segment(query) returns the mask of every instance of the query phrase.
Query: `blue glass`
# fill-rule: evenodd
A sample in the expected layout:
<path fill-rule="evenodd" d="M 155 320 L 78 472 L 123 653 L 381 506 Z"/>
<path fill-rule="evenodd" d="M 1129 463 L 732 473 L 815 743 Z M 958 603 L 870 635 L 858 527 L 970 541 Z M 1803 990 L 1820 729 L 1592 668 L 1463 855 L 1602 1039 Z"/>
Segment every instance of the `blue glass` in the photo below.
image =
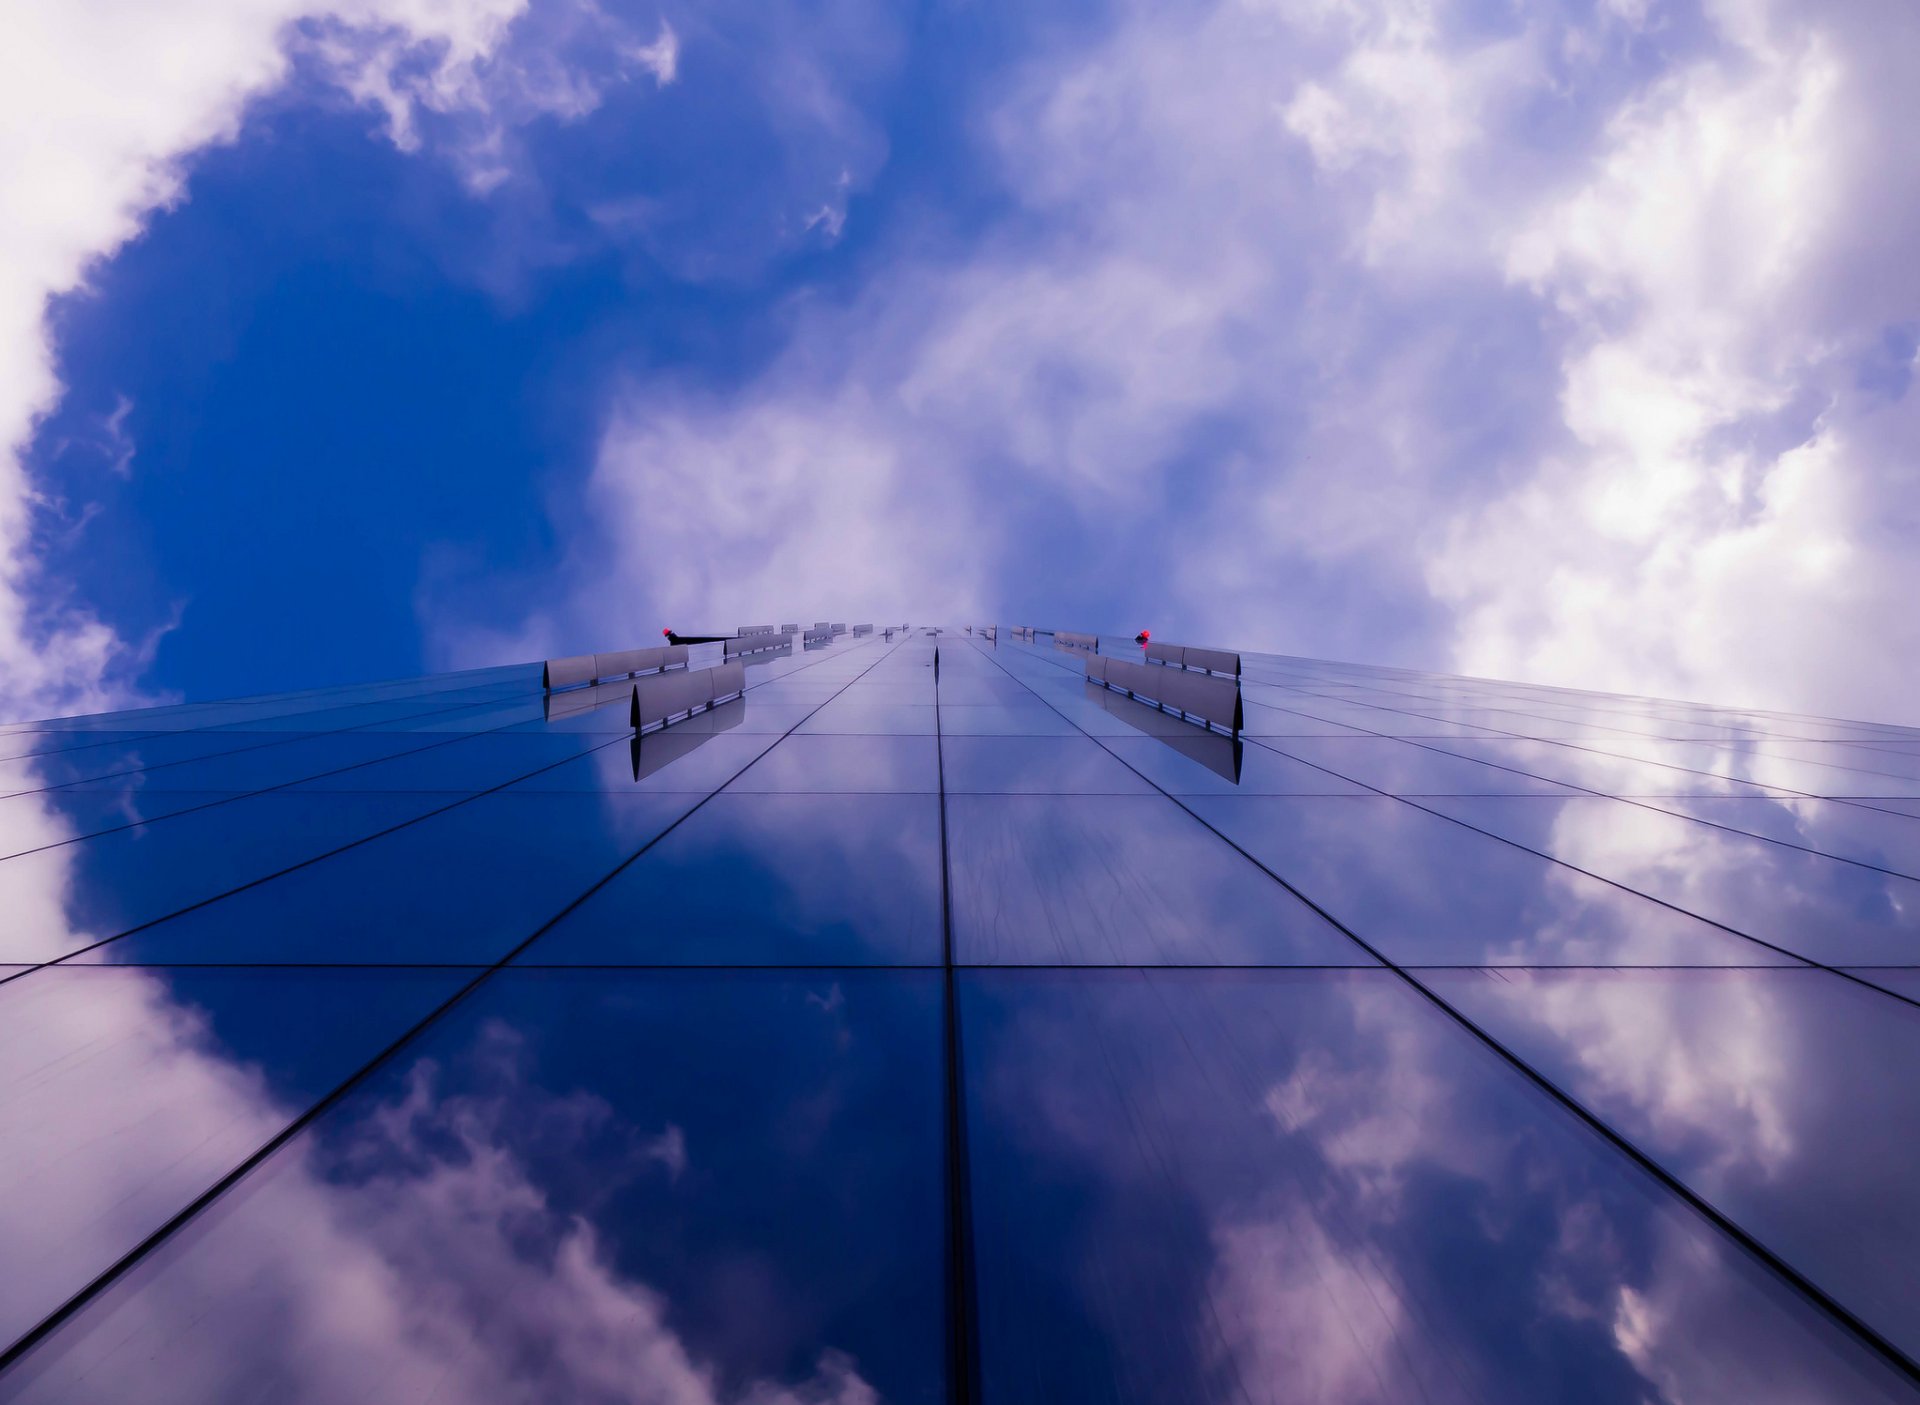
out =
<path fill-rule="evenodd" d="M 1243 729 L 1247 736 L 1362 736 L 1370 729 L 1331 719 L 1318 717 L 1299 711 L 1264 704 L 1243 695 Z"/>
<path fill-rule="evenodd" d="M 1079 729 L 1061 714 L 1037 700 L 1024 703 L 940 705 L 940 729 L 942 735 L 965 736 L 1070 736 L 1079 734 Z"/>
<path fill-rule="evenodd" d="M 300 789 L 319 790 L 479 791 L 505 785 L 571 759 L 595 747 L 610 747 L 622 744 L 594 734 L 559 733 L 535 735 L 497 733 L 470 737 L 322 777 L 304 784 Z"/>
<path fill-rule="evenodd" d="M 707 793 L 727 783 L 774 744 L 774 738 L 758 733 L 721 734 L 677 725 L 640 736 L 630 736 L 625 745 L 602 746 L 573 760 L 539 771 L 509 788 L 513 791 L 675 791 Z"/>
<path fill-rule="evenodd" d="M 1752 783 L 1779 790 L 1821 797 L 1920 797 L 1920 781 L 1773 755 L 1748 747 L 1641 738 L 1622 738 L 1593 743 L 1594 749 Z"/>
<path fill-rule="evenodd" d="M 502 959 L 697 803 L 700 797 L 675 794 L 577 794 L 525 792 L 482 796 L 89 951 L 84 960 L 118 964 L 201 962 L 484 964 Z"/>
<path fill-rule="evenodd" d="M 1884 808 L 1893 802 L 1875 801 L 1872 807 L 1842 801 L 1792 797 L 1757 799 L 1713 797 L 1663 797 L 1646 802 L 1658 808 L 1722 827 L 1920 878 L 1920 821 Z"/>
<path fill-rule="evenodd" d="M 1900 964 L 1920 960 L 1920 882 L 1621 801 L 1585 796 L 1551 800 L 1440 797 L 1429 801 L 1432 807 L 1467 823 L 1800 956 L 1831 964 Z"/>
<path fill-rule="evenodd" d="M 1286 738 L 1266 743 L 1273 749 L 1379 791 L 1399 795 L 1517 795 L 1565 793 L 1565 787 L 1518 771 L 1390 738 Z"/>
<path fill-rule="evenodd" d="M 831 700 L 843 690 L 844 684 L 832 682 L 809 682 L 803 677 L 798 679 L 772 681 L 751 687 L 751 695 L 754 703 L 771 703 L 775 702 L 820 705 Z"/>
<path fill-rule="evenodd" d="M 1920 756 L 1895 746 L 1889 747 L 1877 744 L 1858 744 L 1830 741 L 1805 741 L 1770 738 L 1758 744 L 1758 749 L 1773 755 L 1816 762 L 1825 765 L 1911 779 L 1920 776 Z"/>
<path fill-rule="evenodd" d="M 1912 1387 L 1800 1296 L 1388 972 L 1146 972 L 970 972 L 961 977 L 961 1025 L 982 1399 L 996 1402 L 1285 1400 L 1452 1405 L 1536 1405 L 1545 1401 L 1762 1400 L 1857 1402 L 1912 1399 Z"/>
<path fill-rule="evenodd" d="M 412 720 L 458 715 L 459 711 L 482 708 L 501 699 L 496 690 L 475 690 L 460 694 L 407 697 L 357 703 L 296 714 L 214 724 L 232 735 L 246 735 L 257 731 L 276 732 L 293 726 L 305 730 L 379 729 Z"/>
<path fill-rule="evenodd" d="M 905 792 L 938 793 L 940 786 L 938 749 L 934 738 L 920 735 L 843 736 L 798 734 L 779 741 L 737 776 L 728 787 L 731 792 Z"/>
<path fill-rule="evenodd" d="M 1161 796 L 948 795 L 947 808 L 955 960 L 966 964 L 1179 965 L 1262 964 L 1372 965 L 1370 957 L 1251 861 L 1229 849 L 1189 814 Z"/>
<path fill-rule="evenodd" d="M 1026 685 L 998 670 L 967 672 L 949 665 L 943 656 L 943 672 L 938 691 L 939 700 L 942 707 L 1018 703 L 1030 701 L 1033 695 Z"/>
<path fill-rule="evenodd" d="M 153 729 L 139 730 L 107 730 L 90 732 L 69 730 L 37 731 L 11 731 L 0 733 L 0 760 L 14 760 L 48 753 L 87 748 L 104 744 L 127 743 L 155 734 Z"/>
<path fill-rule="evenodd" d="M 839 697 L 849 707 L 916 705 L 933 706 L 936 700 L 936 693 L 930 670 L 926 670 L 918 679 L 883 679 L 870 674 L 846 685 Z"/>
<path fill-rule="evenodd" d="M 1920 1182 L 1911 1171 L 1914 1133 L 1920 1126 L 1920 1009 L 1825 971 L 1717 971 L 1445 972 L 1427 976 L 1434 990 L 1908 1355 L 1920 1358 Z"/>
<path fill-rule="evenodd" d="M 1324 769 L 1250 741 L 1239 744 L 1237 775 L 1233 766 L 1233 740 L 1183 723 L 1183 730 L 1155 738 L 1111 738 L 1104 743 L 1121 759 L 1140 770 L 1158 787 L 1173 795 L 1232 794 L 1366 795 L 1367 788 Z"/>
<path fill-rule="evenodd" d="M 148 792 L 136 783 L 124 783 L 112 790 L 74 789 L 30 793 L 0 799 L 0 857 L 7 857 L 141 822 L 235 797 L 226 793 Z"/>
<path fill-rule="evenodd" d="M 1151 794 L 1151 787 L 1137 773 L 1089 738 L 1059 737 L 943 735 L 941 746 L 945 788 L 949 794 L 983 793 L 1124 794 Z"/>
<path fill-rule="evenodd" d="M 301 795 L 279 792 L 240 799 L 0 860 L 0 908 L 11 916 L 0 928 L 0 960 L 52 960 L 180 911 L 415 818 L 446 802 L 449 797 Z"/>
<path fill-rule="evenodd" d="M 1876 968 L 1852 968 L 1848 974 L 1908 1001 L 1920 1004 L 1920 968 L 1909 967 L 1899 968 L 1880 967 Z"/>
<path fill-rule="evenodd" d="M 1401 801 L 1384 797 L 1198 796 L 1187 802 L 1201 816 L 1339 922 L 1396 963 L 1408 965 L 1708 965 L 1797 964 L 1790 958 L 1687 915 Z"/>
<path fill-rule="evenodd" d="M 1751 783 L 1620 756 L 1579 746 L 1524 739 L 1436 739 L 1430 745 L 1465 756 L 1511 768 L 1574 787 L 1622 796 L 1766 796 L 1772 792 Z"/>
<path fill-rule="evenodd" d="M 470 977 L 458 971 L 109 970 L 54 966 L 0 986 L 0 1222 L 0 1345 L 10 1345 L 434 1009 Z"/>
<path fill-rule="evenodd" d="M 292 1404 L 372 1400 L 741 1402 L 745 1405 L 941 1405 L 947 1398 L 939 980 L 932 976 L 513 972 L 490 978 L 477 992 L 25 1358 L 3 1388 L 12 1401 L 112 1400 L 133 1405 L 251 1399 Z"/>
<path fill-rule="evenodd" d="M 291 738 L 268 746 L 223 753 L 124 776 L 78 782 L 71 788 L 106 789 L 137 784 L 146 790 L 253 791 L 308 780 L 440 744 L 433 737 L 377 732 L 331 732 Z"/>
<path fill-rule="evenodd" d="M 735 965 L 825 965 L 936 964 L 942 960 L 939 800 L 933 795 L 737 794 L 718 793 L 543 935 L 519 959 L 534 964 Z"/>
<path fill-rule="evenodd" d="M 0 762 L 0 795 L 8 795 L 140 771 L 151 771 L 156 776 L 172 764 L 215 753 L 270 745 L 288 738 L 273 734 L 240 735 L 229 733 L 184 732 L 148 736 L 137 740 L 38 755 Z"/>

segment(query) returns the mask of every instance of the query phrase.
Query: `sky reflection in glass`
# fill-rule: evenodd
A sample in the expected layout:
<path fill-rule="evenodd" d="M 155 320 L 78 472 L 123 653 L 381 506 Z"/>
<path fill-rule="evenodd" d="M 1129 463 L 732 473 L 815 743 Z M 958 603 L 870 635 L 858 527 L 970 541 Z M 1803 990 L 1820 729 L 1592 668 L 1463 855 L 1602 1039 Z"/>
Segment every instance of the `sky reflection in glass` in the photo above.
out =
<path fill-rule="evenodd" d="M 1230 739 L 1087 682 L 1081 654 L 951 632 L 929 635 L 850 639 L 753 663 L 746 698 L 634 741 L 623 683 L 545 696 L 528 666 L 10 728 L 0 740 L 0 1223 L 0 1334 L 9 1344 L 72 1312 L 0 1364 L 0 1401 L 670 1401 L 677 1405 L 858 1405 L 927 1401 L 1788 1402 L 1920 1400 L 1920 1205 L 1909 1189 L 1920 1107 L 1909 1088 L 1920 1036 L 1920 733 L 1274 656 L 1244 656 L 1246 733 Z"/>

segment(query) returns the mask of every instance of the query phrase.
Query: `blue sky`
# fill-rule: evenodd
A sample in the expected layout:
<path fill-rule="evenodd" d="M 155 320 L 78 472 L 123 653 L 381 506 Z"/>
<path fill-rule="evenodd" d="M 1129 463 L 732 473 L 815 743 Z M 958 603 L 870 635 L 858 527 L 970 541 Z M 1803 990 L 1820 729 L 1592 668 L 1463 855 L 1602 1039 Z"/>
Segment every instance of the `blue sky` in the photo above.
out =
<path fill-rule="evenodd" d="M 638 642 L 659 629 L 822 617 L 1019 619 L 1608 688 L 1912 721 L 1916 413 L 1909 391 L 1920 319 L 1920 174 L 1906 152 L 1920 16 L 1895 0 L 1616 0 L 1530 5 L 1422 0 L 1231 0 L 1218 4 L 661 4 L 600 0 L 184 0 L 166 7 L 51 0 L 18 8 L 1 101 L 0 344 L 1 655 L 8 715 L 349 681 Z"/>

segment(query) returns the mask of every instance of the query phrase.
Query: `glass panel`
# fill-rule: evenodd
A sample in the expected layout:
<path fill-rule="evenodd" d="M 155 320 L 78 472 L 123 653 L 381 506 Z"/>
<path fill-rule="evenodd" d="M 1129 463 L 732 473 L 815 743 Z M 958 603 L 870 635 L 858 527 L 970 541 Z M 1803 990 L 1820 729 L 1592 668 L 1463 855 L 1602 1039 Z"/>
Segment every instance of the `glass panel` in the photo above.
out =
<path fill-rule="evenodd" d="M 107 776 L 170 766 L 182 761 L 216 753 L 266 746 L 291 738 L 257 734 L 247 735 L 192 732 L 148 736 L 139 740 L 21 758 L 0 763 L 0 795 L 38 790 Z"/>
<path fill-rule="evenodd" d="M 457 990 L 471 975 L 457 971 L 106 970 L 55 966 L 0 986 L 0 1262 L 0 1343 L 10 1345 Z"/>
<path fill-rule="evenodd" d="M 1080 735 L 1074 724 L 1043 704 L 1031 701 L 1024 704 L 942 705 L 940 709 L 940 732 L 952 736 L 1068 736 Z"/>
<path fill-rule="evenodd" d="M 105 743 L 126 743 L 155 734 L 152 729 L 110 730 L 78 732 L 72 730 L 38 731 L 29 730 L 0 732 L 0 760 L 12 760 L 46 753 L 91 747 Z"/>
<path fill-rule="evenodd" d="M 1258 744 L 1240 743 L 1236 779 L 1232 762 L 1234 740 L 1190 727 L 1158 738 L 1115 737 L 1105 743 L 1118 756 L 1147 775 L 1160 789 L 1175 795 L 1226 794 L 1366 795 L 1368 789 L 1318 766 L 1311 765 Z"/>
<path fill-rule="evenodd" d="M 1712 824 L 1920 878 L 1920 823 L 1909 817 L 1888 813 L 1878 801 L 1873 809 L 1843 801 L 1790 797 L 1759 799 L 1665 797 L 1650 802 L 1658 808 Z"/>
<path fill-rule="evenodd" d="M 1801 956 L 1830 964 L 1903 964 L 1920 959 L 1920 882 L 1707 825 L 1679 816 L 1602 797 L 1574 797 L 1560 800 L 1440 798 L 1429 801 L 1432 807 L 1472 825 Z"/>
<path fill-rule="evenodd" d="M 473 736 L 308 782 L 302 789 L 323 790 L 481 791 L 504 785 L 575 757 L 593 748 L 619 746 L 597 734 L 549 733 L 536 735 L 503 733 Z"/>
<path fill-rule="evenodd" d="M 98 789 L 125 789 L 131 784 L 146 790 L 253 791 L 359 767 L 368 762 L 432 746 L 434 738 L 390 733 L 323 733 L 279 742 L 267 747 L 228 752 L 144 772 L 78 783 L 75 788 Z"/>
<path fill-rule="evenodd" d="M 693 1405 L 936 1405 L 947 1400 L 939 977 L 841 973 L 810 976 L 512 972 L 497 976 L 46 1341 L 8 1378 L 10 1400 L 192 1405 L 236 1399 L 332 1405 L 345 1401 L 552 1402 L 636 1400 Z"/>
<path fill-rule="evenodd" d="M 715 796 L 545 934 L 520 958 L 528 963 L 677 965 L 936 964 L 943 958 L 938 797 L 929 795 L 723 794 Z"/>
<path fill-rule="evenodd" d="M 940 786 L 938 749 L 934 738 L 915 735 L 843 736 L 835 735 L 795 735 L 782 740 L 733 780 L 728 791 L 739 793 L 774 792 L 916 792 L 937 794 Z"/>
<path fill-rule="evenodd" d="M 1373 964 L 1369 956 L 1268 875 L 1164 797 L 949 795 L 947 802 L 955 960 L 971 964 Z"/>
<path fill-rule="evenodd" d="M 0 860 L 0 907 L 9 917 L 0 927 L 0 959 L 47 961 L 174 913 L 419 816 L 447 801 L 445 796 L 302 795 L 276 791 Z"/>
<path fill-rule="evenodd" d="M 592 795 L 530 792 L 484 796 L 97 948 L 83 959 L 107 963 L 202 962 L 473 964 L 500 960 L 692 807 L 700 797 L 675 794 Z"/>
<path fill-rule="evenodd" d="M 1361 736 L 1364 730 L 1339 721 L 1317 717 L 1303 712 L 1263 705 L 1243 696 L 1243 732 L 1249 736 Z"/>
<path fill-rule="evenodd" d="M 1094 742 L 1084 737 L 1044 737 L 947 735 L 942 738 L 945 786 L 948 793 L 1018 793 L 1149 794 L 1152 788 L 1141 777 Z"/>
<path fill-rule="evenodd" d="M 1577 746 L 1522 739 L 1456 739 L 1432 743 L 1448 751 L 1519 770 L 1556 782 L 1614 795 L 1651 796 L 1765 795 L 1769 792 L 1750 783 L 1616 755 Z"/>
<path fill-rule="evenodd" d="M 1335 919 L 1396 962 L 1407 965 L 1792 964 L 1794 960 L 1670 908 L 1397 800 L 1383 797 L 1202 797 L 1190 800 L 1192 808 Z"/>
<path fill-rule="evenodd" d="M 1385 738 L 1287 738 L 1268 742 L 1274 749 L 1380 791 L 1406 795 L 1512 795 L 1565 793 L 1562 786 L 1526 774 L 1402 741 Z"/>
<path fill-rule="evenodd" d="M 639 737 L 630 737 L 626 745 L 604 746 L 575 759 L 536 773 L 511 787 L 509 791 L 671 791 L 707 793 L 727 783 L 772 745 L 774 738 L 758 733 L 717 734 L 676 725 Z"/>
<path fill-rule="evenodd" d="M 1872 1401 L 1910 1398 L 1910 1387 L 1800 1296 L 1388 972 L 1152 972 L 967 972 L 960 984 L 982 1399 L 1004 1402 L 1337 1401 L 1345 1405 L 1539 1405 L 1542 1401 Z"/>
<path fill-rule="evenodd" d="M 78 789 L 30 793 L 0 799 L 0 856 L 10 856 L 156 819 L 181 811 L 239 798 L 229 793 L 149 792 L 136 784 L 109 790 Z"/>
<path fill-rule="evenodd" d="M 1915 1132 L 1920 1126 L 1920 1009 L 1824 971 L 1447 972 L 1428 978 L 1437 992 L 1902 1350 L 1920 1357 L 1920 1183 L 1911 1172 Z"/>
<path fill-rule="evenodd" d="M 1816 796 L 1907 797 L 1920 796 L 1920 781 L 1879 775 L 1766 754 L 1749 748 L 1649 739 L 1615 739 L 1593 744 L 1600 750 Z"/>

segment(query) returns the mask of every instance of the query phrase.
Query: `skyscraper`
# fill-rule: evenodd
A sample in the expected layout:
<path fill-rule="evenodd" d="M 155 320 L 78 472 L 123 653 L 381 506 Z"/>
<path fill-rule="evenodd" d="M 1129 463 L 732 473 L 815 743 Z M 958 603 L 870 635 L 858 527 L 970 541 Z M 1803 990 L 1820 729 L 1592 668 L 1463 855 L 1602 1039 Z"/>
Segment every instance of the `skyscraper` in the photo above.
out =
<path fill-rule="evenodd" d="M 639 659 L 523 667 L 8 727 L 0 838 L 0 1324 L 2 1401 L 1293 1402 L 1866 1401 L 1920 1399 L 1920 944 L 1920 731 L 1269 656 L 1147 656 L 1130 638 L 819 626 L 770 647 L 702 644 L 740 688 Z M 1237 715 L 1207 727 L 1098 680 L 1151 697 L 1237 681 Z"/>

